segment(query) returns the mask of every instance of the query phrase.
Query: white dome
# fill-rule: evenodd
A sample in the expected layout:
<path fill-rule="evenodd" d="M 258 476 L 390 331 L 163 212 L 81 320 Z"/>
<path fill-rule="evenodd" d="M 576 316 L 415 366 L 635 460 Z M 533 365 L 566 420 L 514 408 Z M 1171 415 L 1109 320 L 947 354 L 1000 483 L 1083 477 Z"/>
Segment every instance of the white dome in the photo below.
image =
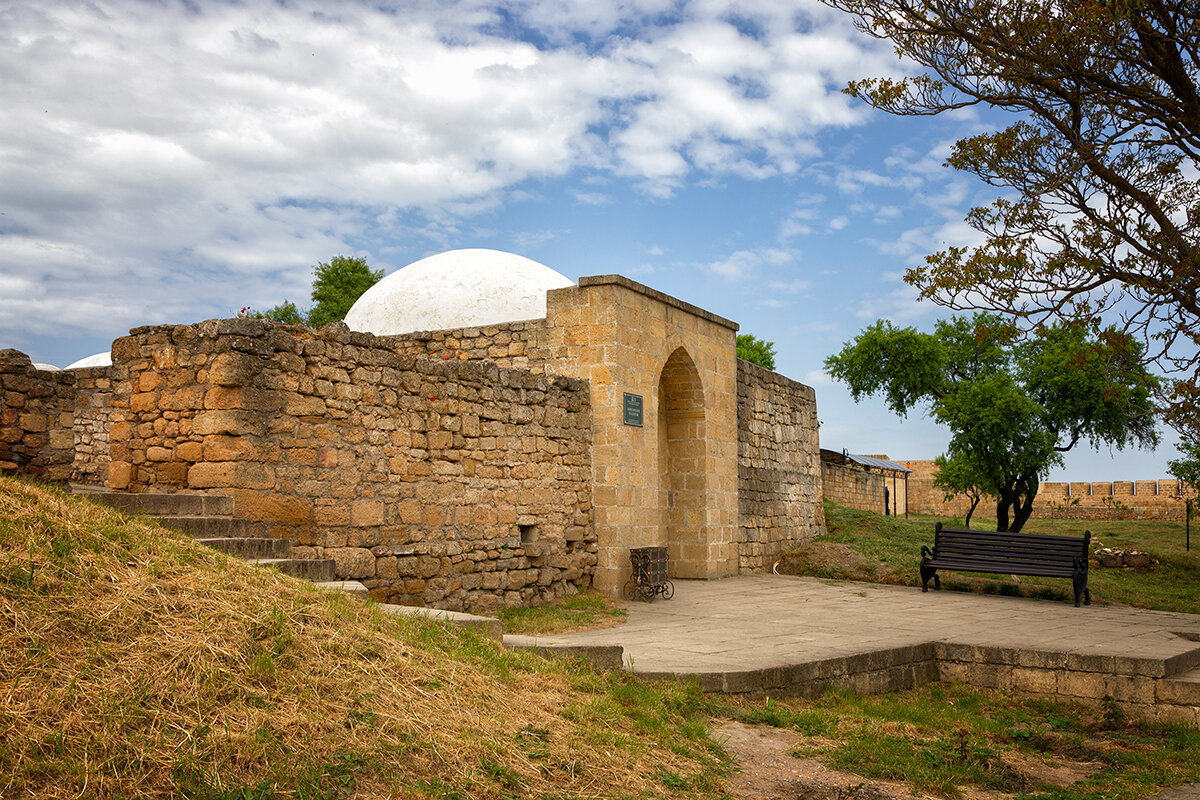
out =
<path fill-rule="evenodd" d="M 385 277 L 362 295 L 346 315 L 345 322 L 351 329 L 381 335 L 470 327 L 545 317 L 547 291 L 575 285 L 572 281 L 551 268 L 519 255 L 487 249 L 463 249 L 445 252 L 419 260 Z"/>
<path fill-rule="evenodd" d="M 61 371 L 60 368 L 55 365 L 47 363 L 34 362 L 32 365 L 35 368 L 42 371 Z"/>
<path fill-rule="evenodd" d="M 111 351 L 105 351 L 76 361 L 68 365 L 65 369 L 87 368 L 90 367 L 111 366 Z"/>

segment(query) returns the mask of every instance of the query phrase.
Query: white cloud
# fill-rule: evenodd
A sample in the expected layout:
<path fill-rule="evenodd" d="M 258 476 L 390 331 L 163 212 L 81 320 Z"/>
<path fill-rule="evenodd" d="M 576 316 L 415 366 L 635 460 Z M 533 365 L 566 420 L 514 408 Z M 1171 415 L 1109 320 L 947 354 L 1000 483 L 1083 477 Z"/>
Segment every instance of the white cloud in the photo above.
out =
<path fill-rule="evenodd" d="M 737 251 L 722 260 L 708 264 L 704 268 L 714 273 L 729 278 L 743 278 L 749 275 L 758 267 L 762 265 L 780 265 L 790 262 L 794 257 L 789 251 L 771 248 L 762 249 Z"/>
<path fill-rule="evenodd" d="M 689 181 L 729 175 L 756 180 L 793 173 L 817 155 L 816 134 L 861 124 L 869 113 L 838 91 L 849 77 L 899 70 L 887 46 L 854 33 L 847 18 L 819 5 L 747 0 L 735 9 L 757 28 L 751 36 L 727 20 L 731 6 L 714 2 L 538 0 L 500 10 L 480 0 L 449 3 L 415 0 L 397 11 L 369 3 L 269 2 L 183 4 L 104 0 L 75 5 L 14 0 L 5 6 L 0 46 L 0 333 L 25 334 L 21 320 L 61 319 L 83 331 L 110 331 L 117 320 L 186 319 L 305 295 L 314 262 L 368 240 L 381 228 L 426 244 L 454 243 L 468 218 L 530 194 L 525 187 L 584 171 L 586 183 L 625 177 L 652 196 L 667 197 Z M 737 275 L 759 264 L 783 264 L 778 253 L 760 249 L 711 265 L 720 274 Z M 580 191 L 574 197 L 584 205 L 610 202 L 607 193 Z M 45 285 L 17 288 L 16 277 L 33 274 Z M 139 291 L 108 291 L 114 277 Z M 532 30 L 536 44 L 517 38 L 510 30 Z"/>
<path fill-rule="evenodd" d="M 835 385 L 833 379 L 823 370 L 813 370 L 806 373 L 800 382 L 812 387 L 827 387 Z"/>
<path fill-rule="evenodd" d="M 773 281 L 769 283 L 770 288 L 775 291 L 790 294 L 795 294 L 804 292 L 811 288 L 811 282 L 806 280 L 799 279 L 786 282 L 780 281 Z"/>
<path fill-rule="evenodd" d="M 604 193 L 596 192 L 583 192 L 577 191 L 572 193 L 577 202 L 586 205 L 596 206 L 609 205 L 614 202 L 612 196 Z"/>

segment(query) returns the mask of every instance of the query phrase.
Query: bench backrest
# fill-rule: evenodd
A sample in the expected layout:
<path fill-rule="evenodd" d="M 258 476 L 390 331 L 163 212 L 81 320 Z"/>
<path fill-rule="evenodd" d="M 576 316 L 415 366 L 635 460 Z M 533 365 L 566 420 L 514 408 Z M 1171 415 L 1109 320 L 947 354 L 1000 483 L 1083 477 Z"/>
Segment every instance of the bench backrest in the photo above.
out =
<path fill-rule="evenodd" d="M 935 529 L 934 553 L 936 557 L 961 556 L 976 559 L 993 559 L 999 562 L 1023 562 L 1060 565 L 1069 568 L 1081 557 L 1085 564 L 1089 554 L 1090 532 L 1081 537 L 1056 536 L 1037 534 L 966 530 L 945 528 L 939 522 Z"/>

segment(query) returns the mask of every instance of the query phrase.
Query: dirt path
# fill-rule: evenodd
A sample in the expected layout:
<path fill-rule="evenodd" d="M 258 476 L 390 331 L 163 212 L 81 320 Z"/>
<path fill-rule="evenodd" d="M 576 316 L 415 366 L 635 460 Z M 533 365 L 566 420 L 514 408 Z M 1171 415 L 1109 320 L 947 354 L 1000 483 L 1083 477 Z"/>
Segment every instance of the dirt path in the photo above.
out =
<path fill-rule="evenodd" d="M 741 768 L 731 780 L 733 795 L 741 800 L 919 800 L 920 796 L 909 794 L 897 785 L 866 780 L 862 777 L 829 769 L 810 759 L 799 759 L 788 754 L 796 746 L 801 736 L 796 732 L 761 726 L 753 726 L 731 721 L 722 724 L 714 732 L 715 738 L 736 757 Z"/>

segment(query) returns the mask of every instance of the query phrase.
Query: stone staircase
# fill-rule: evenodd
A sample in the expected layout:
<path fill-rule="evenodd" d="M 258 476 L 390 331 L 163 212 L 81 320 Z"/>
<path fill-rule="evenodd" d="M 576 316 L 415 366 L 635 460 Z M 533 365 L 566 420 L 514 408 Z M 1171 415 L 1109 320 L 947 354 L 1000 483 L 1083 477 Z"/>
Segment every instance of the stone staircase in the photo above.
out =
<path fill-rule="evenodd" d="M 97 487 L 70 485 L 72 493 L 115 508 L 129 514 L 154 518 L 163 525 L 186 534 L 198 542 L 258 566 L 274 567 L 287 574 L 308 580 L 323 588 L 344 592 L 364 600 L 369 596 L 365 585 L 355 581 L 335 580 L 335 562 L 331 559 L 290 559 L 291 542 L 262 536 L 257 523 L 233 516 L 234 504 L 232 497 L 221 495 L 135 493 L 109 492 Z M 487 637 L 500 641 L 504 635 L 498 619 L 444 610 L 383 604 L 378 607 L 386 613 L 419 616 L 468 627 Z"/>
<path fill-rule="evenodd" d="M 318 583 L 334 582 L 334 561 L 330 559 L 296 559 L 290 557 L 291 543 L 285 540 L 273 539 L 261 535 L 256 525 L 248 520 L 233 516 L 234 506 L 232 497 L 217 495 L 165 494 L 107 492 L 96 488 L 75 485 L 71 487 L 73 493 L 131 514 L 152 517 L 165 526 L 189 535 L 198 542 L 258 566 L 274 567 L 287 574 Z M 336 586 L 356 592 L 356 586 Z M 366 590 L 358 583 L 357 587 L 364 595 Z"/>

